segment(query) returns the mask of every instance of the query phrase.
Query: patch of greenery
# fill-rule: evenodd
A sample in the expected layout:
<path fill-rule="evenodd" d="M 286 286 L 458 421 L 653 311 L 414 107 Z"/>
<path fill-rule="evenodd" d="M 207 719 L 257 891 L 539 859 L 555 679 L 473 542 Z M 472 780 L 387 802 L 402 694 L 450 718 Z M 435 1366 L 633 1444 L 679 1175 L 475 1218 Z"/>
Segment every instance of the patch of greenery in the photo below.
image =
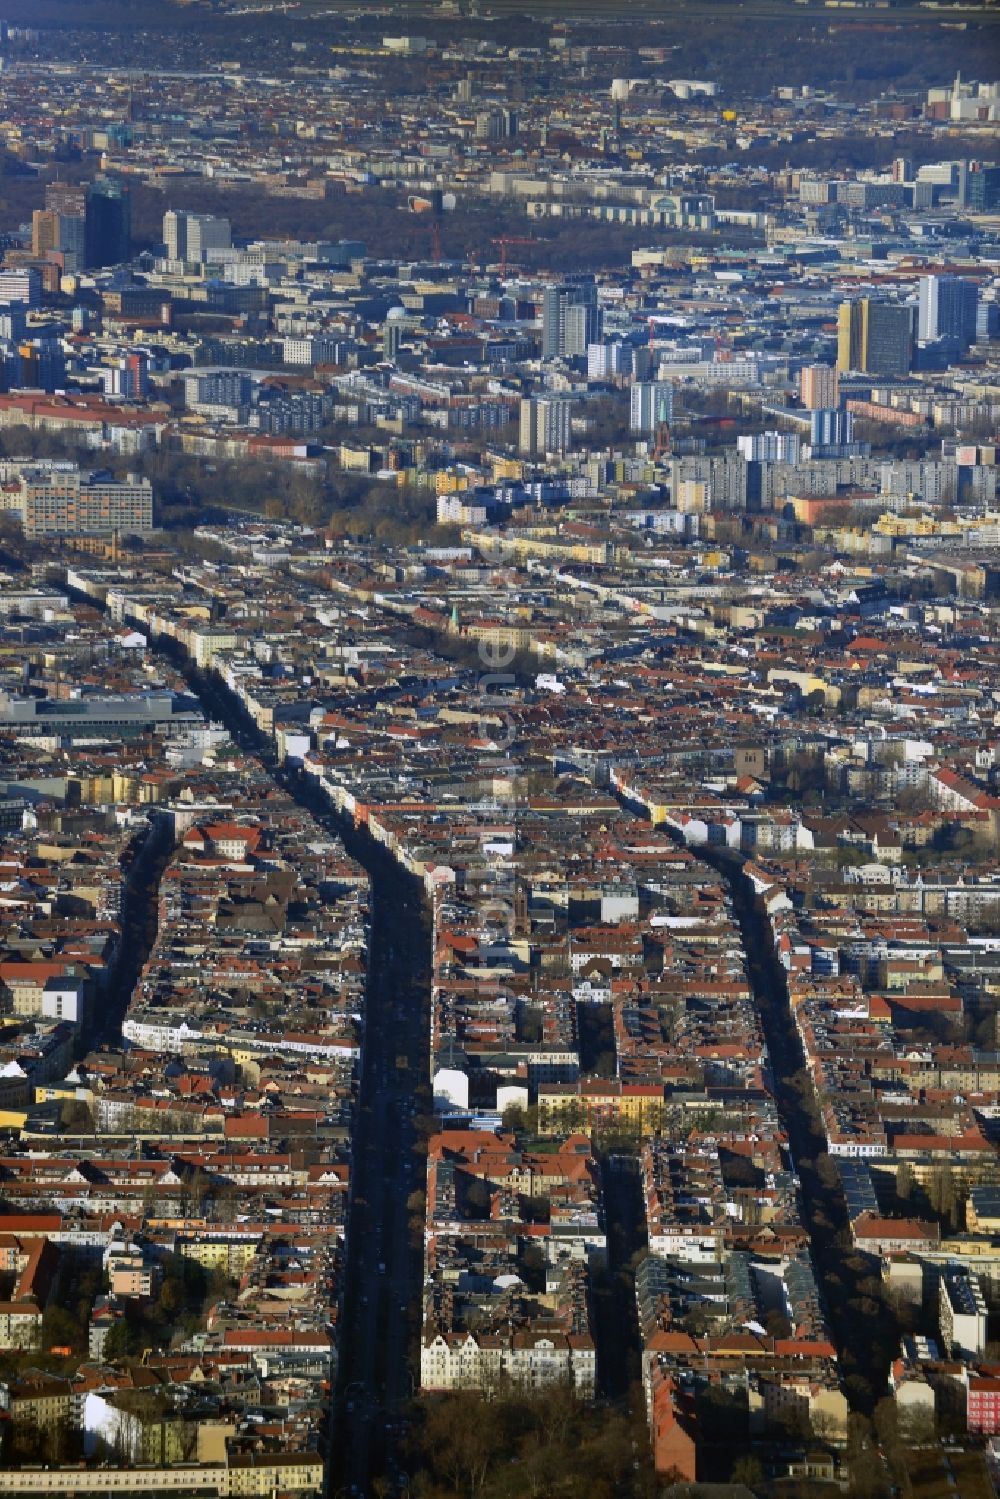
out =
<path fill-rule="evenodd" d="M 417 1402 L 408 1455 L 416 1499 L 512 1499 L 530 1495 L 538 1499 L 577 1499 L 585 1493 L 589 1499 L 650 1499 L 657 1491 L 649 1456 L 649 1443 L 644 1421 L 616 1410 L 585 1405 L 567 1387 L 559 1386 L 533 1395 L 507 1390 L 488 1400 L 470 1392 L 424 1397 Z"/>

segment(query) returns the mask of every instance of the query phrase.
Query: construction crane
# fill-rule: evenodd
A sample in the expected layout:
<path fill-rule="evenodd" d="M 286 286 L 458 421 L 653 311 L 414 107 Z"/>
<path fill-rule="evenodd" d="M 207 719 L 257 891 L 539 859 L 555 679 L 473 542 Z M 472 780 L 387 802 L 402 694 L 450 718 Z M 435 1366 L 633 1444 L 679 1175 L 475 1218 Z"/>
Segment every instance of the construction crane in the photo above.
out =
<path fill-rule="evenodd" d="M 500 248 L 500 271 L 503 276 L 506 272 L 508 263 L 507 248 L 512 245 L 527 245 L 535 243 L 535 239 L 522 237 L 502 236 L 491 240 L 491 244 Z"/>
<path fill-rule="evenodd" d="M 442 194 L 436 190 L 428 200 L 413 196 L 409 200 L 409 207 L 411 212 L 419 216 L 428 215 L 431 236 L 432 260 L 435 265 L 442 261 L 442 246 L 441 223 L 443 209 Z"/>

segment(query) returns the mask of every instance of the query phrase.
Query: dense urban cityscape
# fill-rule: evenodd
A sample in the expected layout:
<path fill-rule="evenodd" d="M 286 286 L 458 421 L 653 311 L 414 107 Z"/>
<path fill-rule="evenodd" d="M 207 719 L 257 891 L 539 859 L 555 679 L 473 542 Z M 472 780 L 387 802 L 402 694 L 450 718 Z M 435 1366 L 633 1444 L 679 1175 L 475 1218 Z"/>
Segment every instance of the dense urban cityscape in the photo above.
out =
<path fill-rule="evenodd" d="M 993 1499 L 1000 1483 L 1000 14 L 992 0 L 695 0 L 518 7 L 515 1 L 7 0 L 0 36 L 0 1494 L 356 1499 L 829 1499 Z"/>

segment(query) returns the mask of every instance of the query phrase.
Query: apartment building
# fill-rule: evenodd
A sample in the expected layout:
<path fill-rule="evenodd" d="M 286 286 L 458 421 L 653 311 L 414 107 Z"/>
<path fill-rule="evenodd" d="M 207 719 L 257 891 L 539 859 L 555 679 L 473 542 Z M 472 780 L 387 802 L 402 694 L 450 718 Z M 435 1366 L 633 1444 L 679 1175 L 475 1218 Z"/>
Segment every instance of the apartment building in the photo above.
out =
<path fill-rule="evenodd" d="M 32 540 L 48 537 L 126 534 L 144 534 L 153 530 L 153 495 L 150 480 L 131 475 L 121 483 L 102 473 L 86 473 L 74 468 L 28 469 L 22 473 L 19 499 L 21 520 L 25 536 Z"/>

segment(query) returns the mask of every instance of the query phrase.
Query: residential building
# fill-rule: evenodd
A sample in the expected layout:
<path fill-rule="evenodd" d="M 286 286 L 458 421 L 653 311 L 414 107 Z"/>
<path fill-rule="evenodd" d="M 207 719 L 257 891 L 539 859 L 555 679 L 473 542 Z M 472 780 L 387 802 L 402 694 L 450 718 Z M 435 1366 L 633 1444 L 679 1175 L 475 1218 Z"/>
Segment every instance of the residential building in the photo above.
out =
<path fill-rule="evenodd" d="M 939 1322 L 942 1344 L 952 1356 L 970 1358 L 983 1354 L 986 1345 L 988 1317 L 987 1308 L 979 1282 L 972 1272 L 948 1268 L 941 1275 L 939 1285 Z"/>
<path fill-rule="evenodd" d="M 911 366 L 913 310 L 910 306 L 863 298 L 842 303 L 838 315 L 838 350 L 837 369 L 842 374 L 852 371 L 875 374 L 906 374 Z"/>
<path fill-rule="evenodd" d="M 673 412 L 673 384 L 669 381 L 638 382 L 632 386 L 630 398 L 630 420 L 631 430 L 646 435 L 654 435 L 661 426 L 671 421 Z"/>
<path fill-rule="evenodd" d="M 549 359 L 560 357 L 586 357 L 589 344 L 599 342 L 602 329 L 601 311 L 597 303 L 597 286 L 592 276 L 575 282 L 549 285 L 545 287 L 542 298 L 542 358 Z"/>
<path fill-rule="evenodd" d="M 212 251 L 232 249 L 231 225 L 227 218 L 212 215 L 173 210 L 169 210 L 163 217 L 163 237 L 168 259 L 172 261 L 187 261 L 200 262 L 209 259 Z"/>
<path fill-rule="evenodd" d="M 800 461 L 801 451 L 801 440 L 798 434 L 775 431 L 740 436 L 737 440 L 737 452 L 749 462 L 776 462 L 796 464 Z"/>
<path fill-rule="evenodd" d="M 21 483 L 20 510 L 24 534 L 30 538 L 66 535 L 109 535 L 132 532 L 140 534 L 149 532 L 153 525 L 152 485 L 148 479 L 131 476 L 121 483 L 105 475 L 84 473 L 74 468 L 70 470 L 33 469 L 26 471 Z"/>
<path fill-rule="evenodd" d="M 571 446 L 571 400 L 561 397 L 530 397 L 521 399 L 519 414 L 519 448 L 522 454 L 533 457 L 564 452 Z"/>
<path fill-rule="evenodd" d="M 973 283 L 954 276 L 931 275 L 920 279 L 919 290 L 917 338 L 923 341 L 954 338 L 963 349 L 975 341 L 978 300 L 977 288 Z"/>
<path fill-rule="evenodd" d="M 0 270 L 0 303 L 5 304 L 20 303 L 27 307 L 36 307 L 41 299 L 41 277 L 39 271 L 32 267 Z"/>
<path fill-rule="evenodd" d="M 808 410 L 835 408 L 839 405 L 839 376 L 836 366 L 820 365 L 807 365 L 799 373 L 799 391 L 802 405 Z"/>

